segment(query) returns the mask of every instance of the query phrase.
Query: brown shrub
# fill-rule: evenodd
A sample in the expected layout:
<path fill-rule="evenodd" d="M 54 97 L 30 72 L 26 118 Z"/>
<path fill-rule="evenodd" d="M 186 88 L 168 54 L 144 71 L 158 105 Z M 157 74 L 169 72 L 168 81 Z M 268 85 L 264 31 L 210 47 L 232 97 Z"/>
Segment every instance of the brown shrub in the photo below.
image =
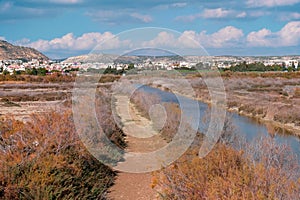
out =
<path fill-rule="evenodd" d="M 237 102 L 232 100 L 227 102 L 227 106 L 230 108 L 236 107 L 240 104 Z"/>
<path fill-rule="evenodd" d="M 80 141 L 77 135 L 72 122 L 72 116 L 70 112 L 60 113 L 52 112 L 44 115 L 36 115 L 32 116 L 32 121 L 25 124 L 15 120 L 8 120 L 1 124 L 0 145 L 0 199 L 90 199 L 100 199 L 104 198 L 107 188 L 112 184 L 114 174 L 112 170 L 102 164 L 89 154 Z"/>
<path fill-rule="evenodd" d="M 181 111 L 177 103 L 163 103 L 161 104 L 165 110 L 166 114 L 166 121 L 162 129 L 161 130 L 161 134 L 164 139 L 168 142 L 170 142 L 175 134 L 176 134 L 181 120 Z M 148 94 L 142 91 L 137 91 L 139 92 L 135 92 L 131 99 L 131 100 L 144 116 L 150 119 L 149 113 L 151 106 L 160 103 L 159 99 L 156 95 Z"/>
<path fill-rule="evenodd" d="M 115 173 L 108 167 L 101 163 L 89 153 L 81 141 L 76 132 L 71 111 L 67 110 L 68 111 L 52 112 L 34 115 L 29 122 L 25 123 L 13 119 L 9 119 L 0 122 L 0 199 L 104 199 L 108 188 L 113 184 Z M 97 98 L 96 106 L 100 108 L 96 110 L 99 122 L 109 139 L 121 148 L 125 146 L 124 135 L 122 131 L 116 125 L 112 117 L 109 91 L 103 89 L 100 93 L 96 94 Z"/>
<path fill-rule="evenodd" d="M 112 113 L 111 98 L 112 96 L 107 88 L 102 87 L 98 89 L 100 90 L 96 94 L 96 112 L 99 124 L 104 132 L 111 141 L 119 147 L 123 149 L 126 145 L 125 140 L 125 136 L 123 132 L 120 127 L 119 128 Z"/>
<path fill-rule="evenodd" d="M 294 97 L 298 97 L 299 99 L 300 95 L 300 87 L 296 87 L 298 88 L 295 88 Z"/>
<path fill-rule="evenodd" d="M 162 127 L 161 133 L 162 137 L 168 142 L 170 142 L 174 136 L 178 131 L 179 125 L 180 127 L 181 117 L 181 110 L 178 104 L 172 103 L 164 103 L 163 105 L 165 109 L 167 117 L 166 121 L 163 128 Z M 182 126 L 184 125 L 182 124 L 181 124 Z"/>
<path fill-rule="evenodd" d="M 99 81 L 101 83 L 113 82 L 118 80 L 122 77 L 121 76 L 117 75 L 102 75 Z"/>
<path fill-rule="evenodd" d="M 153 181 L 161 187 L 161 195 L 162 199 L 250 199 L 298 199 L 300 194 L 299 177 L 299 166 L 294 164 L 296 162 L 287 156 L 288 151 L 284 148 L 280 148 L 269 141 L 260 143 L 262 148 L 266 150 L 270 147 L 270 150 L 257 154 L 258 150 L 263 150 L 258 148 L 249 154 L 235 150 L 220 143 L 216 145 L 213 151 L 203 159 L 196 156 L 191 159 L 185 159 L 186 155 L 178 161 L 157 174 Z M 254 157 L 249 157 L 250 154 Z"/>
<path fill-rule="evenodd" d="M 141 112 L 143 116 L 148 117 L 146 118 L 150 119 L 149 113 L 151 106 L 156 104 L 160 102 L 160 100 L 157 95 L 148 94 L 142 91 L 135 91 L 133 95 L 131 97 L 130 101 L 132 101 L 140 112 Z"/>
<path fill-rule="evenodd" d="M 278 110 L 274 116 L 274 120 L 283 123 L 296 123 L 294 124 L 299 125 L 300 123 L 300 114 L 298 108 L 298 107 L 292 105 L 290 106 L 282 106 L 278 108 Z"/>

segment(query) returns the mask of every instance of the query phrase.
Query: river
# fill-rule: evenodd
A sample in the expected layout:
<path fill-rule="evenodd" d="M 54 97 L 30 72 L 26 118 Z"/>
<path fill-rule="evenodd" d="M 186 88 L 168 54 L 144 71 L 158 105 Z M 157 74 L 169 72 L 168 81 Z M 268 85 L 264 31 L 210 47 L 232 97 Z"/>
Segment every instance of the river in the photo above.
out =
<path fill-rule="evenodd" d="M 283 129 L 277 128 L 269 124 L 264 123 L 260 123 L 256 120 L 248 117 L 242 116 L 236 113 L 227 111 L 227 114 L 229 114 L 232 120 L 232 123 L 235 129 L 238 134 L 244 136 L 248 142 L 263 135 L 273 137 L 278 144 L 284 144 L 288 145 L 297 156 L 300 159 L 300 137 L 292 134 Z M 192 106 L 185 106 L 186 112 L 186 117 L 194 120 L 189 120 L 190 125 L 194 128 L 199 130 L 200 132 L 205 133 L 206 128 L 207 124 L 203 123 L 202 120 L 206 113 L 209 108 L 207 104 L 199 101 L 193 100 L 189 98 L 171 93 L 172 92 L 163 91 L 159 89 L 143 85 L 143 86 L 138 85 L 138 90 L 142 90 L 147 93 L 156 95 L 160 98 L 161 102 L 169 102 L 178 103 Z M 194 103 L 198 103 L 197 109 L 201 111 L 196 114 Z M 199 120 L 196 117 L 200 114 Z"/>

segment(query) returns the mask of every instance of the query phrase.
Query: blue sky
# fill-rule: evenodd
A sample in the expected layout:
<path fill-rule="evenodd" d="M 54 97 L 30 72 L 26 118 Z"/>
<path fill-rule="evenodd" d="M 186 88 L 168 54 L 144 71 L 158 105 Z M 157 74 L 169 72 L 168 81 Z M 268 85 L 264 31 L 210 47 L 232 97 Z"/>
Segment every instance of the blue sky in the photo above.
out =
<path fill-rule="evenodd" d="M 133 1 L 125 0 L 121 1 L 111 0 L 0 0 L 0 38 L 15 44 L 33 47 L 39 50 L 51 58 L 59 58 L 88 53 L 99 43 L 114 37 L 113 48 L 132 46 L 132 41 L 128 37 L 125 42 L 118 34 L 124 31 L 136 28 L 149 27 L 161 27 L 181 32 L 186 37 L 192 38 L 205 48 L 210 55 L 300 55 L 300 0 L 246 0 L 242 2 L 237 0 L 230 0 L 226 1 L 214 0 L 209 1 L 197 0 L 186 1 L 182 0 L 175 1 L 169 0 L 147 0 Z M 163 42 L 165 47 L 169 44 L 174 48 L 187 44 L 187 42 L 182 43 L 179 36 L 172 37 L 172 31 L 164 31 L 163 29 L 151 38 L 144 38 L 143 44 L 152 45 L 151 47 L 160 46 Z"/>

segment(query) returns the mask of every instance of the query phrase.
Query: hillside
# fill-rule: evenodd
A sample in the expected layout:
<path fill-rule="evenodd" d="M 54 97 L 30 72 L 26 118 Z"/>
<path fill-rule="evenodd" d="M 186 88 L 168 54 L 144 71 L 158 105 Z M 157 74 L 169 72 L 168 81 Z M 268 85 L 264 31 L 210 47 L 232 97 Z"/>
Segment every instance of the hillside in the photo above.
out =
<path fill-rule="evenodd" d="M 26 47 L 16 46 L 9 43 L 5 41 L 1 40 L 0 41 L 0 60 L 14 60 L 18 59 L 23 60 L 28 60 L 37 59 L 48 60 L 48 58 L 44 55 L 38 51 L 32 48 Z"/>
<path fill-rule="evenodd" d="M 94 63 L 98 62 L 103 63 L 112 63 L 121 58 L 117 55 L 105 54 L 85 54 L 87 55 L 83 55 L 71 57 L 64 61 L 64 62 L 69 63 L 81 62 L 84 63 Z M 132 60 L 131 58 L 130 60 Z"/>
<path fill-rule="evenodd" d="M 65 60 L 64 62 L 67 63 L 73 63 L 77 62 L 78 64 L 79 62 L 86 63 L 97 63 L 95 62 L 104 63 L 142 63 L 148 60 L 151 60 L 152 62 L 165 61 L 169 61 L 170 62 L 184 60 L 184 58 L 179 56 L 155 56 L 127 55 L 123 55 L 103 54 L 96 54 L 92 53 L 94 54 L 89 54 L 71 57 Z"/>

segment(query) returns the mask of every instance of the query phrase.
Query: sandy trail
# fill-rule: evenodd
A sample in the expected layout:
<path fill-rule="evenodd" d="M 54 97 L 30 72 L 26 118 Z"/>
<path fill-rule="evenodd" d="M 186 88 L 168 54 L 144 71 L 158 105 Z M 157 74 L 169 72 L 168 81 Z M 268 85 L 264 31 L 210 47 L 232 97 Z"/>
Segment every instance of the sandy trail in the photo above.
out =
<path fill-rule="evenodd" d="M 126 149 L 127 152 L 136 152 L 140 153 L 151 152 L 162 147 L 166 145 L 166 142 L 159 136 L 158 132 L 154 130 L 151 121 L 141 115 L 134 105 L 130 103 L 130 99 L 126 96 L 120 95 L 115 96 L 116 100 L 116 111 L 121 119 L 123 126 L 123 130 L 126 135 L 126 139 L 128 146 Z M 108 195 L 108 198 L 117 200 L 121 199 L 128 200 L 150 200 L 157 199 L 157 194 L 156 189 L 151 188 L 151 181 L 152 177 L 151 173 L 135 173 L 119 172 L 115 182 L 114 186 L 112 186 Z M 134 164 L 132 164 L 133 169 L 134 168 Z"/>

